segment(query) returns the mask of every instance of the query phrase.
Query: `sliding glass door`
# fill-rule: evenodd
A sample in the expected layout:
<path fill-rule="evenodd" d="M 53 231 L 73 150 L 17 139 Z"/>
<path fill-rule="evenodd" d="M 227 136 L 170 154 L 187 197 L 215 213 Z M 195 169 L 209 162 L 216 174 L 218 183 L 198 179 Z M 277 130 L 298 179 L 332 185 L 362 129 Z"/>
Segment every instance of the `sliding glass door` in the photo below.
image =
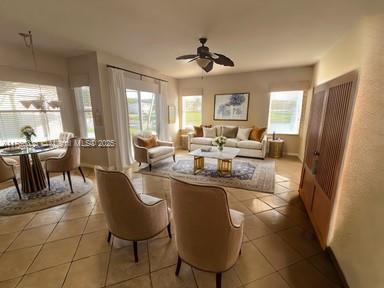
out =
<path fill-rule="evenodd" d="M 138 134 L 143 132 L 148 133 L 154 133 L 158 134 L 158 125 L 157 100 L 156 94 L 152 92 L 136 90 L 126 89 L 127 100 L 128 104 L 129 120 L 130 133 L 133 135 Z"/>

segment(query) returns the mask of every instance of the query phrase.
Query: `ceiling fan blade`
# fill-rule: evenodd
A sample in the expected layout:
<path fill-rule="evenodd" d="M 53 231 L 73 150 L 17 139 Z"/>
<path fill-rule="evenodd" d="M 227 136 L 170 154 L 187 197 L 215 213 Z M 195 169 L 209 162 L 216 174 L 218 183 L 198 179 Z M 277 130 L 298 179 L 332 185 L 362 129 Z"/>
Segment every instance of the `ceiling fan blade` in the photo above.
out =
<path fill-rule="evenodd" d="M 177 57 L 176 60 L 180 60 L 191 59 L 197 57 L 197 55 L 195 54 L 187 54 L 189 55 L 185 55 Z"/>
<path fill-rule="evenodd" d="M 224 55 L 217 53 L 213 53 L 219 57 L 217 59 L 213 58 L 214 62 L 221 65 L 228 66 L 232 66 L 233 68 L 234 64 L 233 61 L 229 58 Z"/>
<path fill-rule="evenodd" d="M 196 60 L 200 58 L 201 57 L 197 56 L 192 59 L 186 62 L 189 63 Z"/>
<path fill-rule="evenodd" d="M 210 62 L 210 63 L 206 65 L 206 66 L 202 68 L 204 71 L 208 73 L 209 72 L 213 69 L 213 63 L 215 62 L 211 61 Z"/>
<path fill-rule="evenodd" d="M 211 52 L 209 52 L 210 58 L 214 59 L 218 59 L 220 57 L 216 54 Z"/>

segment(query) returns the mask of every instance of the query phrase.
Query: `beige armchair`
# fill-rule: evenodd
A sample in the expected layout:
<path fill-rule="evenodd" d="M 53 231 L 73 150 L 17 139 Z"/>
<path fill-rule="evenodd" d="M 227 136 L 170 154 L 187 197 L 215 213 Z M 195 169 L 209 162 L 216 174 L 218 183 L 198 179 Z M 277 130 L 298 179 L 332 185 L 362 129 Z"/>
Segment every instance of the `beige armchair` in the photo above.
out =
<path fill-rule="evenodd" d="M 58 148 L 50 151 L 39 153 L 39 158 L 41 161 L 45 161 L 48 158 L 55 157 L 59 157 L 64 155 L 66 151 L 66 147 L 68 144 L 69 139 L 73 138 L 74 136 L 75 135 L 71 132 L 65 132 L 65 131 L 60 133 L 59 138 L 57 141 Z"/>
<path fill-rule="evenodd" d="M 111 236 L 113 235 L 121 239 L 133 241 L 133 246 L 135 262 L 138 262 L 137 241 L 149 239 L 160 233 L 167 228 L 169 237 L 171 239 L 171 231 L 167 205 L 166 201 L 161 199 L 144 194 L 137 194 L 129 178 L 124 173 L 116 171 L 111 171 L 103 170 L 100 166 L 96 166 L 95 171 L 100 202 L 104 212 L 109 230 L 107 241 L 110 242 Z"/>
<path fill-rule="evenodd" d="M 172 210 L 175 227 L 176 244 L 179 255 L 176 270 L 176 275 L 178 275 L 182 261 L 200 270 L 216 273 L 216 287 L 221 287 L 221 274 L 232 267 L 236 262 L 240 253 L 243 234 L 243 228 L 244 214 L 235 210 L 229 209 L 226 193 L 223 188 L 214 186 L 206 186 L 188 183 L 171 177 L 171 190 Z"/>
<path fill-rule="evenodd" d="M 16 188 L 20 200 L 22 199 L 19 187 L 18 188 L 18 183 L 16 178 L 16 174 L 14 170 L 14 163 L 10 161 L 11 159 L 7 161 L 8 160 L 3 159 L 3 157 L 0 157 L 0 182 L 4 182 L 12 179 Z"/>
<path fill-rule="evenodd" d="M 159 161 L 172 156 L 175 162 L 175 148 L 172 142 L 164 141 L 157 140 L 157 146 L 150 148 L 143 147 L 138 145 L 137 136 L 133 137 L 134 149 L 134 153 L 135 159 L 139 164 L 140 167 L 141 163 L 146 163 L 149 165 L 149 169 L 151 172 L 152 165 Z"/>
<path fill-rule="evenodd" d="M 71 178 L 70 171 L 78 168 L 83 178 L 84 182 L 86 182 L 86 180 L 82 170 L 80 166 L 80 142 L 77 138 L 72 138 L 68 140 L 68 145 L 64 155 L 57 157 L 51 157 L 46 159 L 45 164 L 45 169 L 48 182 L 48 187 L 50 190 L 50 182 L 49 173 L 54 172 L 62 172 L 65 181 L 65 173 L 67 173 L 68 179 L 70 186 L 71 191 L 73 194 L 73 190 Z"/>

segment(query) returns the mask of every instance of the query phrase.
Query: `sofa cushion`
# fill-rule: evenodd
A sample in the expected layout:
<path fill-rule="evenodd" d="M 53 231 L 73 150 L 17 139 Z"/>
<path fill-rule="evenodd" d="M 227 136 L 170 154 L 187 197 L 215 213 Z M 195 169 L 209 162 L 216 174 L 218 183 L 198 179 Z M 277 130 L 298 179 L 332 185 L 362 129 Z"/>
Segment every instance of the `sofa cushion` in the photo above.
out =
<path fill-rule="evenodd" d="M 216 129 L 216 136 L 219 137 L 217 136 L 222 136 L 222 126 L 218 125 L 213 127 L 217 128 Z"/>
<path fill-rule="evenodd" d="M 216 129 L 214 126 L 213 128 L 203 127 L 203 137 L 208 138 L 215 138 L 216 136 Z"/>
<path fill-rule="evenodd" d="M 227 138 L 226 142 L 224 146 L 229 147 L 237 147 L 237 143 L 239 142 L 238 139 L 234 138 Z"/>
<path fill-rule="evenodd" d="M 222 136 L 229 138 L 236 138 L 238 130 L 238 127 L 236 126 L 223 126 L 222 131 Z"/>
<path fill-rule="evenodd" d="M 247 140 L 249 139 L 249 135 L 252 129 L 253 128 L 239 128 L 237 134 L 236 138 L 238 138 L 240 140 Z"/>
<path fill-rule="evenodd" d="M 265 134 L 266 128 L 261 128 L 253 127 L 251 131 L 249 136 L 249 140 L 252 140 L 261 142 L 264 132 Z"/>
<path fill-rule="evenodd" d="M 145 137 L 137 136 L 137 145 L 143 147 L 147 148 L 151 148 L 157 146 L 157 143 L 156 136 L 152 135 L 154 136 L 149 137 Z"/>
<path fill-rule="evenodd" d="M 148 149 L 148 154 L 151 159 L 153 159 L 161 156 L 167 154 L 171 154 L 174 152 L 174 148 L 169 146 L 157 146 Z"/>
<path fill-rule="evenodd" d="M 199 126 L 194 126 L 195 137 L 203 137 L 203 127 L 207 127 L 209 128 L 213 126 L 211 125 L 201 125 Z"/>
<path fill-rule="evenodd" d="M 251 140 L 242 140 L 244 141 L 240 141 L 237 143 L 237 147 L 240 148 L 253 149 L 257 149 L 261 150 L 263 145 L 260 142 Z"/>
<path fill-rule="evenodd" d="M 243 213 L 233 209 L 229 209 L 231 220 L 233 225 L 237 227 L 240 227 L 242 223 L 243 223 L 245 218 Z"/>
<path fill-rule="evenodd" d="M 206 145 L 212 145 L 213 138 L 212 140 L 212 138 L 198 137 L 194 137 L 191 139 L 191 143 L 193 144 Z"/>

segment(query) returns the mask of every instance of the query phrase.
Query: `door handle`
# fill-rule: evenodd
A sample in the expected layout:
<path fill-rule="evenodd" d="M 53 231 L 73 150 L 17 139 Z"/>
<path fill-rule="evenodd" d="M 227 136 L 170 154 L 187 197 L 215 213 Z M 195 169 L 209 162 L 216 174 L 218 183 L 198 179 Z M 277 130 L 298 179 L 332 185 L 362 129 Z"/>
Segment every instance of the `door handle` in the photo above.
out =
<path fill-rule="evenodd" d="M 317 151 L 315 151 L 314 154 L 315 156 L 319 156 L 321 154 Z"/>

